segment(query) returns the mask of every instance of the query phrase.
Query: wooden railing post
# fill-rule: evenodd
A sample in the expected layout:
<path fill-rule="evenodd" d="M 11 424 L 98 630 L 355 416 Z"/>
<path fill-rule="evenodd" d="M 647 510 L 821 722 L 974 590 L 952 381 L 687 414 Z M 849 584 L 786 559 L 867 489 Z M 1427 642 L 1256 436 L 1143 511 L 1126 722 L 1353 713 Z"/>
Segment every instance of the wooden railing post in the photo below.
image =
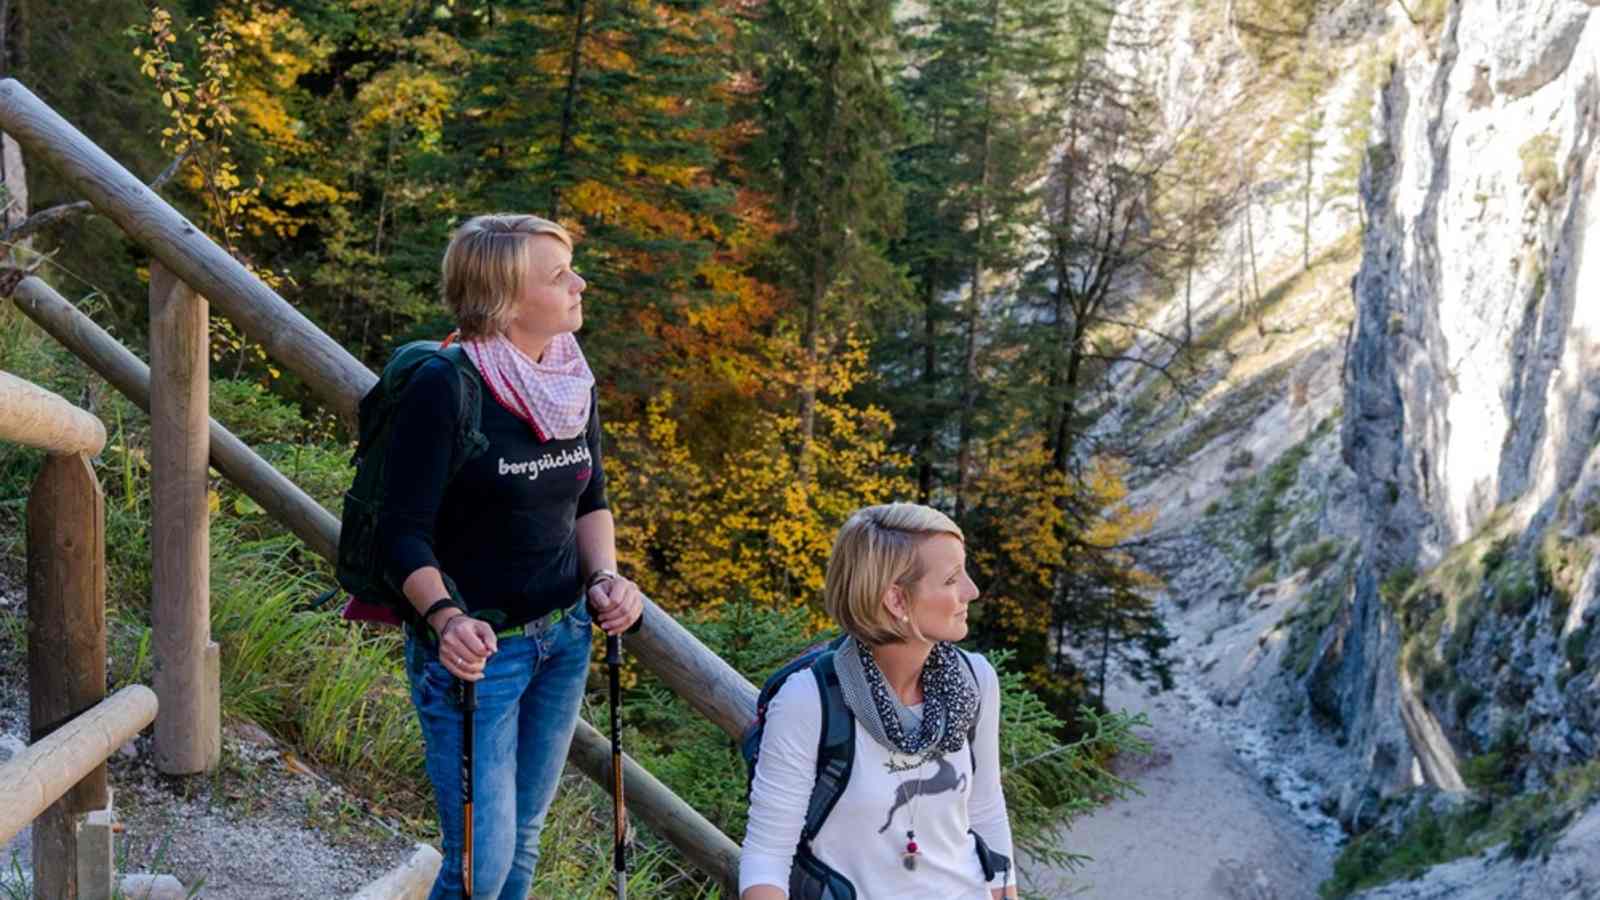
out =
<path fill-rule="evenodd" d="M 101 422 L 47 390 L 0 371 L 0 439 L 46 450 L 49 454 L 32 487 L 26 509 L 29 698 L 31 744 L 81 723 L 81 716 L 104 698 L 106 671 L 104 512 L 103 494 L 87 458 L 101 450 L 107 437 Z M 39 794 L 27 817 L 36 817 L 33 835 L 34 897 L 76 900 L 81 886 L 93 891 L 94 885 L 79 885 L 79 826 L 85 813 L 107 807 L 109 792 L 104 765 L 83 761 L 73 778 L 48 795 Z M 12 798 L 0 797 L 0 811 L 12 815 Z M 7 779 L 0 779 L 0 794 L 10 789 Z M 0 823 L 0 833 L 14 830 Z"/>
<path fill-rule="evenodd" d="M 31 743 L 35 743 L 105 698 L 106 670 L 104 507 L 102 491 L 84 453 L 50 454 L 32 488 L 27 506 L 30 714 Z M 79 897 L 77 825 L 85 813 L 106 807 L 110 797 L 103 763 L 70 789 L 35 821 L 33 832 L 34 897 L 40 900 Z"/>
<path fill-rule="evenodd" d="M 152 558 L 152 606 L 153 684 L 161 705 L 155 728 L 155 759 L 158 769 L 168 774 L 190 774 L 211 770 L 221 758 L 219 647 L 210 640 L 207 481 L 209 435 L 207 302 L 155 260 L 150 268 Z"/>

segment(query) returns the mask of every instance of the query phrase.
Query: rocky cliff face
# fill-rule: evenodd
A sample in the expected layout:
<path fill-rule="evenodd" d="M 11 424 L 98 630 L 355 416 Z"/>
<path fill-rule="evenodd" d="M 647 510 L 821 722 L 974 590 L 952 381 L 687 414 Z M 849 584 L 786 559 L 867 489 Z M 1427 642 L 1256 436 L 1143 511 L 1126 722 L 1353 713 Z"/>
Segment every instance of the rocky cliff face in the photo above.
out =
<path fill-rule="evenodd" d="M 1461 756 L 1484 753 L 1508 726 L 1528 737 L 1516 747 L 1549 771 L 1579 761 L 1594 745 L 1587 712 L 1599 695 L 1583 646 L 1560 652 L 1588 624 L 1593 596 L 1594 484 L 1583 473 L 1594 465 L 1600 393 L 1600 231 L 1587 226 L 1600 209 L 1595 193 L 1600 89 L 1600 15 L 1582 1 L 1467 4 L 1449 11 L 1436 44 L 1415 30 L 1407 31 L 1382 98 L 1361 184 L 1368 223 L 1354 289 L 1357 327 L 1346 353 L 1342 456 L 1361 484 L 1361 546 L 1350 614 L 1311 676 L 1337 685 L 1339 725 L 1371 762 L 1374 778 L 1386 791 L 1416 780 L 1449 790 L 1462 790 Z"/>
<path fill-rule="evenodd" d="M 1340 146 L 1333 113 L 1365 89 L 1358 61 L 1382 59 L 1360 185 L 1361 216 L 1323 204 L 1313 224 L 1315 264 L 1298 275 L 1295 192 L 1285 179 L 1259 181 L 1252 225 L 1271 300 L 1254 330 L 1230 326 L 1242 219 L 1227 224 L 1218 254 L 1196 276 L 1195 309 L 1214 348 L 1193 416 L 1153 429 L 1152 455 L 1178 467 L 1152 472 L 1135 496 L 1160 509 L 1159 529 L 1191 543 L 1166 597 L 1195 686 L 1275 789 L 1357 832 L 1401 815 L 1389 799 L 1421 786 L 1456 794 L 1545 791 L 1600 750 L 1600 598 L 1600 228 L 1600 0 L 1523 0 L 1378 6 L 1352 0 L 1323 13 L 1312 28 L 1338 72 L 1320 99 L 1330 113 L 1313 169 L 1325 188 Z M 1230 20 L 1191 4 L 1146 0 L 1130 4 L 1129 19 L 1154 23 L 1165 55 L 1138 63 L 1175 122 L 1197 107 L 1251 105 L 1255 123 L 1241 129 L 1243 144 L 1270 142 L 1282 93 L 1265 92 Z M 1559 896 L 1569 879 L 1522 864 L 1491 879 L 1454 873 L 1449 891 L 1391 896 Z M 1108 428 L 1170 410 L 1130 371 L 1127 396 L 1137 397 Z M 1586 825 L 1552 845 L 1572 859 L 1595 849 Z M 1159 324 L 1179 321 L 1176 301 Z"/>

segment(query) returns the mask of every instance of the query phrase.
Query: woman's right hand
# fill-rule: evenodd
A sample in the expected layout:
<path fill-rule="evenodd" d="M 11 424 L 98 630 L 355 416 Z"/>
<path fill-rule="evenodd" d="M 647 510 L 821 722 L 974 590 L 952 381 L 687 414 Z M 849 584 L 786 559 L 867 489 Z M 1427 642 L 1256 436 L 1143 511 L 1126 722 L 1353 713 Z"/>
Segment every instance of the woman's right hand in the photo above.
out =
<path fill-rule="evenodd" d="M 441 664 L 453 675 L 462 680 L 474 682 L 483 679 L 483 673 L 488 657 L 497 651 L 497 642 L 494 630 L 487 622 L 459 613 L 442 622 L 439 632 L 439 656 Z"/>

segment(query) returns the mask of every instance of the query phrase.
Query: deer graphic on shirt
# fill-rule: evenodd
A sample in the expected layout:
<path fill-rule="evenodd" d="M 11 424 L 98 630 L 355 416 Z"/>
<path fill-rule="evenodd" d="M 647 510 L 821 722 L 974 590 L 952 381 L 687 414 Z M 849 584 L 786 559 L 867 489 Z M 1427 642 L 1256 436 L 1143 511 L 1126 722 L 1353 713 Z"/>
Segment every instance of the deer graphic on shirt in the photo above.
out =
<path fill-rule="evenodd" d="M 924 779 L 915 779 L 899 784 L 896 789 L 894 802 L 889 811 L 885 822 L 878 832 L 882 833 L 888 829 L 896 812 L 915 797 L 940 793 L 951 790 L 964 791 L 967 784 L 967 775 L 956 771 L 946 758 L 941 757 L 937 761 L 938 768 L 931 777 Z"/>

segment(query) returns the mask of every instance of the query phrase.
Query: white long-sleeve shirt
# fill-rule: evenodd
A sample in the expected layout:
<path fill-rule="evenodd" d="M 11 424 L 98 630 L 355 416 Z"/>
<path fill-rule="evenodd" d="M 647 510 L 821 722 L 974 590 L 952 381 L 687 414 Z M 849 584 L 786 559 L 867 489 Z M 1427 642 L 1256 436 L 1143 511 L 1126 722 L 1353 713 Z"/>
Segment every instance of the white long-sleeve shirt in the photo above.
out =
<path fill-rule="evenodd" d="M 981 699 L 973 752 L 963 749 L 906 771 L 892 772 L 890 762 L 903 763 L 906 758 L 881 746 L 856 721 L 854 762 L 846 788 L 811 845 L 815 856 L 851 881 L 859 897 L 875 900 L 991 900 L 991 888 L 1018 884 L 1011 832 L 1001 785 L 998 737 L 1000 697 L 997 673 L 983 657 L 971 653 Z M 803 669 L 788 678 L 770 703 L 752 788 L 750 813 L 740 861 L 740 892 L 764 883 L 786 891 L 814 780 L 823 709 L 815 677 Z M 991 850 L 1013 858 L 1012 871 L 986 883 L 969 829 L 981 836 Z M 918 853 L 914 872 L 902 866 L 908 830 L 914 830 Z"/>

